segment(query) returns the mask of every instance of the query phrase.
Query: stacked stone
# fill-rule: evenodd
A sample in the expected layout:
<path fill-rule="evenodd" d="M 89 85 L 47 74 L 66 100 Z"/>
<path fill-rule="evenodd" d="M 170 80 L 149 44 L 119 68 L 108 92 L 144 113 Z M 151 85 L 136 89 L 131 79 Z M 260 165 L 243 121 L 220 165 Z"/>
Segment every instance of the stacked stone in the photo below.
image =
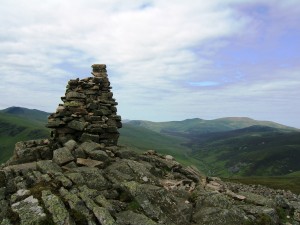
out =
<path fill-rule="evenodd" d="M 59 104 L 56 112 L 50 115 L 46 126 L 53 129 L 51 136 L 54 141 L 62 144 L 72 139 L 76 141 L 83 142 L 90 140 L 98 143 L 102 143 L 106 146 L 112 146 L 117 145 L 117 141 L 119 136 L 118 128 L 122 128 L 121 117 L 116 114 L 117 110 L 116 106 L 117 104 L 111 91 L 110 83 L 107 74 L 106 65 L 102 64 L 94 64 L 92 73 L 95 76 L 79 80 L 80 79 L 70 80 L 68 83 L 66 93 L 64 97 L 62 97 L 63 104 Z"/>

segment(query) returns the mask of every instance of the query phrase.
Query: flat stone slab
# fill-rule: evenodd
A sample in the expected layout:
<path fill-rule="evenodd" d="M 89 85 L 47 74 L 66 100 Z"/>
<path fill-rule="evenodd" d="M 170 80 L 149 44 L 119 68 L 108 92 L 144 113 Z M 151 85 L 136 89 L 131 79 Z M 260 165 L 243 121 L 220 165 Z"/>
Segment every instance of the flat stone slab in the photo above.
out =
<path fill-rule="evenodd" d="M 89 159 L 79 158 L 78 157 L 76 162 L 77 164 L 89 167 L 95 167 L 99 166 L 103 164 L 103 162 L 95 160 Z"/>
<path fill-rule="evenodd" d="M 40 172 L 45 174 L 50 173 L 62 172 L 61 166 L 60 168 L 56 163 L 52 162 L 52 160 L 41 160 L 43 161 L 38 161 L 37 164 L 37 168 Z"/>

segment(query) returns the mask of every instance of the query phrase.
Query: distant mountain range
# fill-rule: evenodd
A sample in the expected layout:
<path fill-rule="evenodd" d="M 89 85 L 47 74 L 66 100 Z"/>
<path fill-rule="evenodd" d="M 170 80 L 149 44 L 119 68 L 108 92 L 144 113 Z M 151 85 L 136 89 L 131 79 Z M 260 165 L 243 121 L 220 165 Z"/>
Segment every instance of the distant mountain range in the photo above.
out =
<path fill-rule="evenodd" d="M 181 121 L 158 122 L 154 122 L 142 120 L 131 120 L 126 122 L 133 125 L 147 128 L 156 132 L 167 133 L 173 133 L 177 132 L 182 133 L 189 133 L 198 134 L 216 132 L 229 131 L 233 130 L 240 129 L 256 125 L 265 126 L 281 129 L 293 130 L 295 131 L 299 130 L 295 128 L 268 121 L 260 121 L 245 117 L 228 117 L 224 118 L 210 120 L 205 120 L 197 118 L 192 119 L 188 119 Z"/>
<path fill-rule="evenodd" d="M 141 129 L 147 129 L 161 135 L 162 139 L 168 140 L 177 146 L 169 150 L 166 150 L 169 145 L 160 148 L 163 153 L 173 154 L 184 161 L 183 163 L 192 163 L 196 165 L 207 174 L 221 176 L 258 176 L 262 175 L 266 176 L 283 175 L 300 171 L 300 134 L 300 130 L 295 128 L 268 121 L 259 121 L 244 117 L 230 117 L 212 120 L 194 119 L 188 119 L 183 121 L 155 122 L 139 120 L 128 121 L 125 125 L 125 129 L 122 131 L 127 139 L 131 138 L 130 143 L 140 143 L 141 138 L 135 139 L 136 135 L 128 136 L 126 126 L 130 126 Z M 143 131 L 139 130 L 138 136 L 143 137 Z"/>
<path fill-rule="evenodd" d="M 155 122 L 140 120 L 127 120 L 120 131 L 121 135 L 119 141 L 119 145 L 126 145 L 132 147 L 140 152 L 151 149 L 155 150 L 161 153 L 173 155 L 179 161 L 184 164 L 193 164 L 209 175 L 228 176 L 238 175 L 241 176 L 278 175 L 297 174 L 300 169 L 300 130 L 295 128 L 268 121 L 259 121 L 243 117 L 230 117 L 211 120 L 205 120 L 196 118 L 181 121 Z M 12 154 L 14 148 L 14 144 L 19 141 L 40 138 L 44 138 L 49 136 L 49 131 L 45 126 L 49 113 L 37 110 L 33 110 L 19 107 L 11 107 L 0 111 L 0 162 L 6 161 Z"/>

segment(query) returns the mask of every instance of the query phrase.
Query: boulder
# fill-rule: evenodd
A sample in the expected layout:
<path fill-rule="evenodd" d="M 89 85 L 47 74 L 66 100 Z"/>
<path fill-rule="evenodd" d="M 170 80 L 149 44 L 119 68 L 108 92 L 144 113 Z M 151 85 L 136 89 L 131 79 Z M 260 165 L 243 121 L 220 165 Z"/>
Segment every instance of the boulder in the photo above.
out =
<path fill-rule="evenodd" d="M 62 147 L 64 148 L 61 148 L 54 150 L 53 155 L 53 161 L 59 165 L 62 165 L 70 162 L 74 160 L 75 159 L 68 148 L 66 147 Z"/>

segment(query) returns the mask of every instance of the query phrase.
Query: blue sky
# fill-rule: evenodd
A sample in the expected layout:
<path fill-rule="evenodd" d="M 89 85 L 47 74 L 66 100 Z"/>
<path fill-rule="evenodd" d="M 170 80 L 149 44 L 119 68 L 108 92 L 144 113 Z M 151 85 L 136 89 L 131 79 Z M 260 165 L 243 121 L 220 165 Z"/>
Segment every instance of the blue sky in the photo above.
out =
<path fill-rule="evenodd" d="M 180 120 L 191 118 L 213 119 L 223 117 L 249 117 L 260 120 L 269 120 L 300 128 L 300 62 L 300 0 L 213 0 L 209 1 L 181 0 L 129 0 L 125 1 L 115 0 L 108 1 L 94 0 L 50 1 L 24 0 L 2 0 L 0 10 L 0 108 L 19 106 L 53 112 L 60 102 L 60 97 L 64 95 L 66 83 L 69 79 L 90 77 L 91 63 L 107 63 L 109 77 L 113 88 L 114 96 L 119 103 L 118 112 L 124 119 L 142 119 L 156 121 Z"/>

